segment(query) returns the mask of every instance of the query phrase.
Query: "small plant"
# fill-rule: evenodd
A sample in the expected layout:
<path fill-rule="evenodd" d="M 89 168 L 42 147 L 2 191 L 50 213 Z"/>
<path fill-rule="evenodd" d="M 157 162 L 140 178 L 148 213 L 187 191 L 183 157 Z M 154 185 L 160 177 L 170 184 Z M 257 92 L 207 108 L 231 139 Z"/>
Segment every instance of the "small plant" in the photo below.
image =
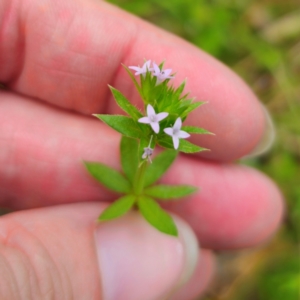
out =
<path fill-rule="evenodd" d="M 128 116 L 118 115 L 95 114 L 95 116 L 112 128 L 122 134 L 120 146 L 121 161 L 123 174 L 99 162 L 84 162 L 88 172 L 97 180 L 109 189 L 123 195 L 103 211 L 99 218 L 100 221 L 110 220 L 123 215 L 133 208 L 138 209 L 147 221 L 160 231 L 170 235 L 177 236 L 178 234 L 176 226 L 171 216 L 161 208 L 155 199 L 167 201 L 190 195 L 198 189 L 188 185 L 168 185 L 156 184 L 157 180 L 163 175 L 174 161 L 179 152 L 192 153 L 208 150 L 191 143 L 186 140 L 192 134 L 212 134 L 205 129 L 192 126 L 182 126 L 189 113 L 206 102 L 196 102 L 188 98 L 188 94 L 182 95 L 185 85 L 184 81 L 177 89 L 168 83 L 174 76 L 171 69 L 163 70 L 163 63 L 158 65 L 148 60 L 140 67 L 130 66 L 125 68 L 142 99 L 144 104 L 144 113 L 140 112 L 121 92 L 110 86 L 111 91 L 118 105 L 126 112 Z M 157 145 L 167 149 L 152 159 L 153 151 Z M 134 77 L 139 75 L 140 83 Z M 135 70 L 135 75 L 129 70 Z"/>

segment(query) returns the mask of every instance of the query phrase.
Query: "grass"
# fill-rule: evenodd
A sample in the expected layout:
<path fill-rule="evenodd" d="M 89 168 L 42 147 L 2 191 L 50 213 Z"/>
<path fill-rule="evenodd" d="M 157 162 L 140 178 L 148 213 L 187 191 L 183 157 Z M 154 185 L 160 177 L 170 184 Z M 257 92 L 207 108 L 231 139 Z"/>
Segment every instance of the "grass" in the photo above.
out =
<path fill-rule="evenodd" d="M 280 187 L 286 199 L 287 210 L 282 228 L 271 242 L 263 248 L 243 251 L 235 254 L 222 254 L 220 258 L 221 267 L 218 276 L 218 282 L 210 289 L 205 298 L 207 300 L 295 300 L 300 298 L 300 137 L 300 8 L 298 0 L 242 0 L 238 1 L 230 0 L 174 0 L 170 1 L 150 0 L 111 0 L 110 2 L 180 36 L 215 56 L 233 69 L 250 85 L 261 100 L 268 108 L 276 125 L 277 137 L 274 147 L 268 154 L 245 162 L 261 170 L 273 179 Z"/>

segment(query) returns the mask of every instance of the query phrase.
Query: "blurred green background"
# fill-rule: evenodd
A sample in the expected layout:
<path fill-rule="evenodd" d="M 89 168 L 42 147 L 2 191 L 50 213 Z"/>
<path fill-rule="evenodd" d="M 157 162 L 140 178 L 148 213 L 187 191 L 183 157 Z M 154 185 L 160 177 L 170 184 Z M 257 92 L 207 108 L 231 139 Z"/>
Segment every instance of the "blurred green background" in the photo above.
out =
<path fill-rule="evenodd" d="M 283 192 L 287 202 L 287 210 L 283 226 L 276 236 L 266 245 L 257 249 L 246 250 L 241 252 L 220 254 L 220 267 L 216 280 L 203 299 L 208 300 L 300 300 L 300 138 L 300 0 L 194 0 L 172 0 L 168 1 L 156 0 L 111 0 L 112 3 L 180 36 L 208 52 L 235 70 L 254 90 L 263 103 L 267 106 L 276 124 L 277 138 L 271 151 L 261 157 L 244 162 L 261 170 L 275 180 Z"/>

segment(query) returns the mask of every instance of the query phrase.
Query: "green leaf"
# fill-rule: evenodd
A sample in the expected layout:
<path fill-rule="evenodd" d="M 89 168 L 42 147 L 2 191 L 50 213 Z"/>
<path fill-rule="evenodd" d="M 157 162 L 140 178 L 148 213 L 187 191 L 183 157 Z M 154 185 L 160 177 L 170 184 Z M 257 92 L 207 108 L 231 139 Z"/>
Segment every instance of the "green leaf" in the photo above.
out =
<path fill-rule="evenodd" d="M 136 198 L 136 196 L 132 195 L 127 195 L 125 196 L 120 198 L 113 203 L 105 209 L 99 217 L 98 220 L 101 221 L 111 220 L 121 216 L 128 212 L 135 202 Z"/>
<path fill-rule="evenodd" d="M 154 158 L 152 164 L 149 164 L 145 174 L 144 187 L 148 186 L 156 182 L 167 170 L 173 162 L 175 159 L 177 155 L 177 151 L 173 150 L 165 150 Z"/>
<path fill-rule="evenodd" d="M 148 196 L 149 196 L 160 199 L 167 200 L 179 198 L 189 195 L 199 190 L 195 187 L 187 185 L 179 185 L 175 186 L 167 185 L 155 185 L 144 190 L 144 193 Z"/>
<path fill-rule="evenodd" d="M 212 133 L 202 128 L 197 127 L 193 126 L 184 126 L 180 129 L 189 133 L 196 134 L 209 134 L 214 135 L 214 133 Z"/>
<path fill-rule="evenodd" d="M 140 118 L 142 117 L 142 115 L 136 107 L 132 105 L 129 101 L 121 92 L 114 88 L 110 86 L 109 87 L 118 105 L 136 121 Z"/>
<path fill-rule="evenodd" d="M 183 139 L 180 139 L 179 145 L 179 149 L 178 150 L 185 153 L 193 153 L 205 151 L 209 151 L 209 149 L 201 147 L 198 146 L 187 141 Z"/>
<path fill-rule="evenodd" d="M 135 121 L 131 118 L 125 116 L 115 115 L 94 114 L 94 115 L 112 128 L 124 135 L 129 137 L 136 138 L 140 138 L 143 134 L 137 122 Z"/>
<path fill-rule="evenodd" d="M 122 65 L 130 77 L 134 84 L 140 95 L 142 96 L 142 91 L 140 86 L 135 78 L 135 77 L 130 70 L 126 65 L 122 64 Z"/>
<path fill-rule="evenodd" d="M 201 101 L 203 102 L 199 101 L 197 102 L 195 102 L 189 105 L 187 109 L 181 114 L 181 118 L 183 119 L 191 112 L 196 109 L 200 106 L 208 102 Z"/>
<path fill-rule="evenodd" d="M 178 236 L 178 232 L 175 224 L 171 216 L 166 212 L 162 209 L 156 201 L 149 197 L 144 196 L 140 196 L 137 203 L 140 211 L 144 217 L 149 223 L 160 231 L 167 234 L 174 236 Z"/>
<path fill-rule="evenodd" d="M 203 148 L 189 142 L 183 139 L 181 139 L 180 138 L 178 151 L 180 151 L 186 153 L 194 153 L 204 151 L 209 151 L 209 149 Z M 159 145 L 163 147 L 171 149 L 175 147 L 174 146 L 171 137 L 167 136 L 164 136 L 158 140 Z"/>
<path fill-rule="evenodd" d="M 184 80 L 180 85 L 174 92 L 174 97 L 175 97 L 179 99 L 181 94 L 182 94 L 183 91 L 186 84 L 186 80 Z"/>
<path fill-rule="evenodd" d="M 174 149 L 174 146 L 171 138 L 170 137 L 165 135 L 165 136 L 159 138 L 158 140 L 158 144 L 163 147 L 170 149 Z"/>
<path fill-rule="evenodd" d="M 138 154 L 138 142 L 136 139 L 125 137 L 127 136 L 122 136 L 120 147 L 121 157 L 121 162 L 123 170 L 129 180 L 133 183 L 134 178 L 137 170 L 139 161 Z"/>
<path fill-rule="evenodd" d="M 114 169 L 111 168 L 103 164 L 95 162 L 84 162 L 87 169 L 90 174 L 97 180 L 109 189 L 120 193 L 128 193 L 131 191 L 131 187 L 130 183 L 124 176 Z"/>

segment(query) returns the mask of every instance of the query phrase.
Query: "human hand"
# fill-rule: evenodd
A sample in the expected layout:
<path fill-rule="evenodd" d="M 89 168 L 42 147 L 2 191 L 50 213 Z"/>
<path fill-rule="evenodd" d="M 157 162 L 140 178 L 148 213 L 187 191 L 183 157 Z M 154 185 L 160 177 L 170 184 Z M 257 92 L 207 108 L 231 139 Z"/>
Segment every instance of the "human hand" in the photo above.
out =
<path fill-rule="evenodd" d="M 198 99 L 210 102 L 190 116 L 187 122 L 203 127 L 215 133 L 215 137 L 208 136 L 196 137 L 193 142 L 212 150 L 192 157 L 180 156 L 164 178 L 165 183 L 186 183 L 200 187 L 202 191 L 184 201 L 167 206 L 191 226 L 202 248 L 211 249 L 235 249 L 252 246 L 262 242 L 272 234 L 279 224 L 282 212 L 281 196 L 274 184 L 262 174 L 245 166 L 234 165 L 230 162 L 258 149 L 264 148 L 270 135 L 264 111 L 254 95 L 236 75 L 211 57 L 178 38 L 123 12 L 107 3 L 83 0 L 4 1 L 0 2 L 0 81 L 9 88 L 0 92 L 1 125 L 0 130 L 0 205 L 20 211 L 1 217 L 0 299 L 116 299 L 143 300 L 162 299 L 188 280 L 197 260 L 197 246 L 195 237 L 187 225 L 177 219 L 181 238 L 177 239 L 161 234 L 147 224 L 134 212 L 120 219 L 100 226 L 95 221 L 108 200 L 113 200 L 115 196 L 93 181 L 83 167 L 82 160 L 100 161 L 120 169 L 118 149 L 120 136 L 89 114 L 105 112 L 114 114 L 119 112 L 107 86 L 108 82 L 119 89 L 139 107 L 140 101 L 121 65 L 135 65 L 145 58 L 157 61 L 167 59 L 167 66 L 177 71 L 175 84 L 188 77 L 186 90 Z M 212 276 L 214 266 L 212 250 L 200 250 L 200 258 L 193 276 L 173 299 L 192 299 L 203 291 Z M 36 207 L 40 209 L 25 210 Z"/>

